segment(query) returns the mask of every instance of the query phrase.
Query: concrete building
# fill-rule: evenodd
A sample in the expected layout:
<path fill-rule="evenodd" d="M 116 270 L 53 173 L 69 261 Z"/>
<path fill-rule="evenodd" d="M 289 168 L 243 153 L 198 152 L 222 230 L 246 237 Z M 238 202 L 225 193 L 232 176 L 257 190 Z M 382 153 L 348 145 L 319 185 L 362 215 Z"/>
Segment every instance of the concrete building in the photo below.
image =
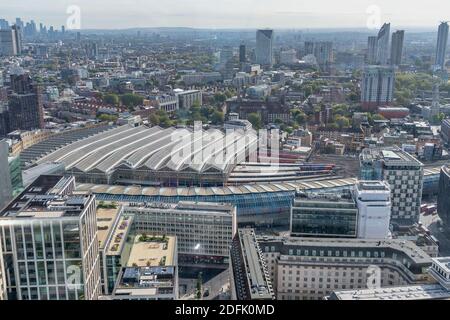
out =
<path fill-rule="evenodd" d="M 363 72 L 361 87 L 361 95 L 362 111 L 374 111 L 381 106 L 387 106 L 392 103 L 394 96 L 395 71 L 392 67 L 382 66 L 367 66 Z"/>
<path fill-rule="evenodd" d="M 334 193 L 312 193 L 298 192 L 291 208 L 291 217 L 290 228 L 291 236 L 304 237 L 356 237 L 357 233 L 358 210 L 354 199 L 350 192 Z"/>
<path fill-rule="evenodd" d="M 390 29 L 390 23 L 384 23 L 379 32 L 377 38 L 377 56 L 376 60 L 377 64 L 384 65 L 388 65 L 389 53 Z"/>
<path fill-rule="evenodd" d="M 273 63 L 273 50 L 274 30 L 257 30 L 256 35 L 256 63 L 263 66 L 272 67 Z"/>
<path fill-rule="evenodd" d="M 159 237 L 143 235 L 137 235 L 132 238 L 132 242 L 131 249 L 128 260 L 119 274 L 112 296 L 112 300 L 178 300 L 179 296 L 178 279 L 177 244 L 176 237 L 171 237 L 165 236 Z"/>
<path fill-rule="evenodd" d="M 177 204 L 155 203 L 133 204 L 124 207 L 124 215 L 130 215 L 134 217 L 134 225 L 138 233 L 177 236 L 178 250 L 180 264 L 185 265 L 215 265 L 219 267 L 229 263 L 229 249 L 232 240 L 236 232 L 236 208 L 231 205 L 217 203 L 185 202 L 180 202 Z"/>
<path fill-rule="evenodd" d="M 389 231 L 391 211 L 390 192 L 390 188 L 387 182 L 377 181 L 358 181 L 355 187 L 355 196 L 358 209 L 358 230 L 357 237 L 364 239 L 384 239 L 388 237 L 390 232 Z"/>
<path fill-rule="evenodd" d="M 449 27 L 448 22 L 442 22 L 439 27 L 438 32 L 438 37 L 436 50 L 435 67 L 436 69 L 441 70 L 445 70 L 446 55 L 447 45 L 449 33 Z"/>
<path fill-rule="evenodd" d="M 75 187 L 75 181 L 74 177 L 51 176 L 41 176 L 27 188 L 0 213 L 0 234 L 2 243 L 8 298 L 12 300 L 96 300 L 101 292 L 100 260 L 97 233 L 97 227 L 95 221 L 95 196 L 91 194 L 72 194 Z"/>
<path fill-rule="evenodd" d="M 187 90 L 175 89 L 174 92 L 175 93 L 179 100 L 179 108 L 184 109 L 190 109 L 194 103 L 198 103 L 200 106 L 203 104 L 202 99 L 202 92 L 199 90 Z"/>
<path fill-rule="evenodd" d="M 393 65 L 397 66 L 401 65 L 402 61 L 403 52 L 404 38 L 405 31 L 403 30 L 398 30 L 392 34 L 391 54 L 390 59 L 390 64 Z"/>
<path fill-rule="evenodd" d="M 231 296 L 232 300 L 272 300 L 275 298 L 267 266 L 264 260 L 262 252 L 257 241 L 254 229 L 240 229 L 233 239 L 231 250 L 230 270 L 231 280 Z"/>
<path fill-rule="evenodd" d="M 257 239 L 269 272 L 275 295 L 277 300 L 319 300 L 335 291 L 351 289 L 361 289 L 369 287 L 381 287 L 430 283 L 431 277 L 424 272 L 431 264 L 431 259 L 426 253 L 411 242 L 402 240 L 371 240 L 349 239 L 289 238 L 261 236 Z"/>
<path fill-rule="evenodd" d="M 383 180 L 390 184 L 392 209 L 391 214 L 391 224 L 399 226 L 410 226 L 419 221 L 423 182 L 423 164 L 411 155 L 395 147 L 393 148 L 372 148 L 364 149 L 360 156 L 360 180 Z"/>
<path fill-rule="evenodd" d="M 179 102 L 180 100 L 178 96 L 174 95 L 160 95 L 156 96 L 151 96 L 148 103 L 153 106 L 160 110 L 162 110 L 168 113 L 172 113 L 178 110 L 179 108 Z"/>

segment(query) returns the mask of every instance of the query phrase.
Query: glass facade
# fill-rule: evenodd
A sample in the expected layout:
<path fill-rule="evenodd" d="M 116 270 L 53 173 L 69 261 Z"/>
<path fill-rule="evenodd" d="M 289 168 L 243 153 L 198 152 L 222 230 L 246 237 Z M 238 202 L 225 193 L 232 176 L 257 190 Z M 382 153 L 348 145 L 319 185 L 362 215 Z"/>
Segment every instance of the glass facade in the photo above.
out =
<path fill-rule="evenodd" d="M 295 200 L 292 212 L 291 231 L 293 235 L 310 236 L 321 236 L 352 237 L 356 237 L 357 233 L 357 221 L 358 211 L 354 202 L 342 202 L 332 201 L 328 202 L 322 201 L 314 201 L 307 199 L 299 201 Z"/>

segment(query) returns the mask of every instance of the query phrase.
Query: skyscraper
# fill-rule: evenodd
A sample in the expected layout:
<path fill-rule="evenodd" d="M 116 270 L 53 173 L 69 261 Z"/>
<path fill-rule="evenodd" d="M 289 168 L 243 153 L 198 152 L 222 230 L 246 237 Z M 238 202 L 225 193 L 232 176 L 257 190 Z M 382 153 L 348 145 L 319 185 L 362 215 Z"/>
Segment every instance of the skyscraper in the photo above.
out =
<path fill-rule="evenodd" d="M 245 44 L 241 44 L 239 48 L 239 62 L 241 63 L 245 63 L 246 61 L 246 46 Z"/>
<path fill-rule="evenodd" d="M 256 37 L 256 63 L 261 64 L 259 65 L 265 66 L 272 67 L 273 63 L 273 40 L 274 34 L 273 30 L 257 30 Z"/>
<path fill-rule="evenodd" d="M 367 63 L 370 64 L 374 64 L 376 63 L 377 51 L 377 42 L 378 40 L 376 36 L 369 36 L 368 39 L 368 44 Z"/>
<path fill-rule="evenodd" d="M 360 155 L 360 176 L 362 180 L 382 180 L 387 182 L 390 186 L 392 207 L 391 212 L 391 224 L 398 226 L 411 226 L 419 221 L 420 210 L 423 184 L 423 164 L 412 156 L 396 147 L 392 148 L 366 148 Z"/>
<path fill-rule="evenodd" d="M 0 213 L 0 240 L 3 244 L 3 255 L 8 299 L 16 300 L 96 300 L 101 292 L 100 258 L 96 214 L 95 196 L 91 194 L 72 194 L 75 184 L 75 177 L 49 176 L 40 176 Z"/>
<path fill-rule="evenodd" d="M 33 83 L 30 75 L 25 73 L 23 74 L 11 74 L 11 88 L 13 92 L 10 96 L 9 107 L 9 131 L 19 130 L 29 130 L 43 128 L 44 126 L 43 111 L 41 96 L 39 87 Z"/>
<path fill-rule="evenodd" d="M 4 139 L 0 141 L 0 210 L 11 200 L 12 196 L 12 188 L 10 174 L 8 161 L 9 147 L 8 143 Z"/>
<path fill-rule="evenodd" d="M 380 106 L 387 106 L 393 101 L 394 88 L 395 72 L 393 67 L 385 66 L 369 66 L 364 69 L 361 86 L 361 102 L 363 111 L 375 111 Z"/>
<path fill-rule="evenodd" d="M 17 26 L 14 26 L 10 29 L 0 29 L 0 56 L 7 56 L 20 55 L 22 51 L 22 43 L 21 45 L 22 40 L 20 30 Z"/>
<path fill-rule="evenodd" d="M 390 23 L 385 23 L 380 30 L 377 37 L 377 54 L 376 63 L 378 64 L 385 65 L 388 63 L 389 53 L 390 28 Z"/>
<path fill-rule="evenodd" d="M 404 38 L 404 30 L 398 30 L 392 34 L 391 54 L 390 61 L 391 65 L 400 65 L 402 61 L 403 48 Z"/>
<path fill-rule="evenodd" d="M 445 62 L 447 43 L 448 42 L 449 28 L 448 22 L 442 22 L 439 27 L 438 32 L 438 36 L 436 53 L 435 66 L 438 69 L 443 70 L 445 67 Z"/>

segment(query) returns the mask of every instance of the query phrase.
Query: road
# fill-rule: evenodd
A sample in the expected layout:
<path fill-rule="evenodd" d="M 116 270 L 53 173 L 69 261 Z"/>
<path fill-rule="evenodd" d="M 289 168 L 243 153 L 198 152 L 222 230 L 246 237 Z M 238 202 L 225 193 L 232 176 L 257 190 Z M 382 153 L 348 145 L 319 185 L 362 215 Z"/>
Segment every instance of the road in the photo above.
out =
<path fill-rule="evenodd" d="M 218 274 L 209 280 L 202 284 L 202 300 L 225 299 L 229 297 L 230 282 L 230 278 L 229 269 L 228 269 Z M 197 283 L 197 279 L 180 279 L 180 299 L 185 300 L 195 300 L 196 298 L 195 294 L 196 290 Z M 206 291 L 210 292 L 208 296 L 203 296 Z"/>

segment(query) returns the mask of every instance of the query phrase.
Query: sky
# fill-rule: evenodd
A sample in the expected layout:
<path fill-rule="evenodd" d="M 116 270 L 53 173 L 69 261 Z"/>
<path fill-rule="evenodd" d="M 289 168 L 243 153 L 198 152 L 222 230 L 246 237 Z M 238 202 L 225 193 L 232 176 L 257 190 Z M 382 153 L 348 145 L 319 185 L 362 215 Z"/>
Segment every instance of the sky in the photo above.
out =
<path fill-rule="evenodd" d="M 376 29 L 380 23 L 387 21 L 398 27 L 435 27 L 443 20 L 450 20 L 450 1 L 446 0 L 306 0 L 19 0 L 10 1 L 0 0 L 0 17 L 12 21 L 19 16 L 27 21 L 32 19 L 38 22 L 56 26 L 67 25 L 67 21 L 71 14 L 66 12 L 73 4 L 79 8 L 79 28 L 84 29 L 120 29 L 140 27 L 183 27 L 206 28 L 273 28 L 277 29 L 356 28 Z"/>

